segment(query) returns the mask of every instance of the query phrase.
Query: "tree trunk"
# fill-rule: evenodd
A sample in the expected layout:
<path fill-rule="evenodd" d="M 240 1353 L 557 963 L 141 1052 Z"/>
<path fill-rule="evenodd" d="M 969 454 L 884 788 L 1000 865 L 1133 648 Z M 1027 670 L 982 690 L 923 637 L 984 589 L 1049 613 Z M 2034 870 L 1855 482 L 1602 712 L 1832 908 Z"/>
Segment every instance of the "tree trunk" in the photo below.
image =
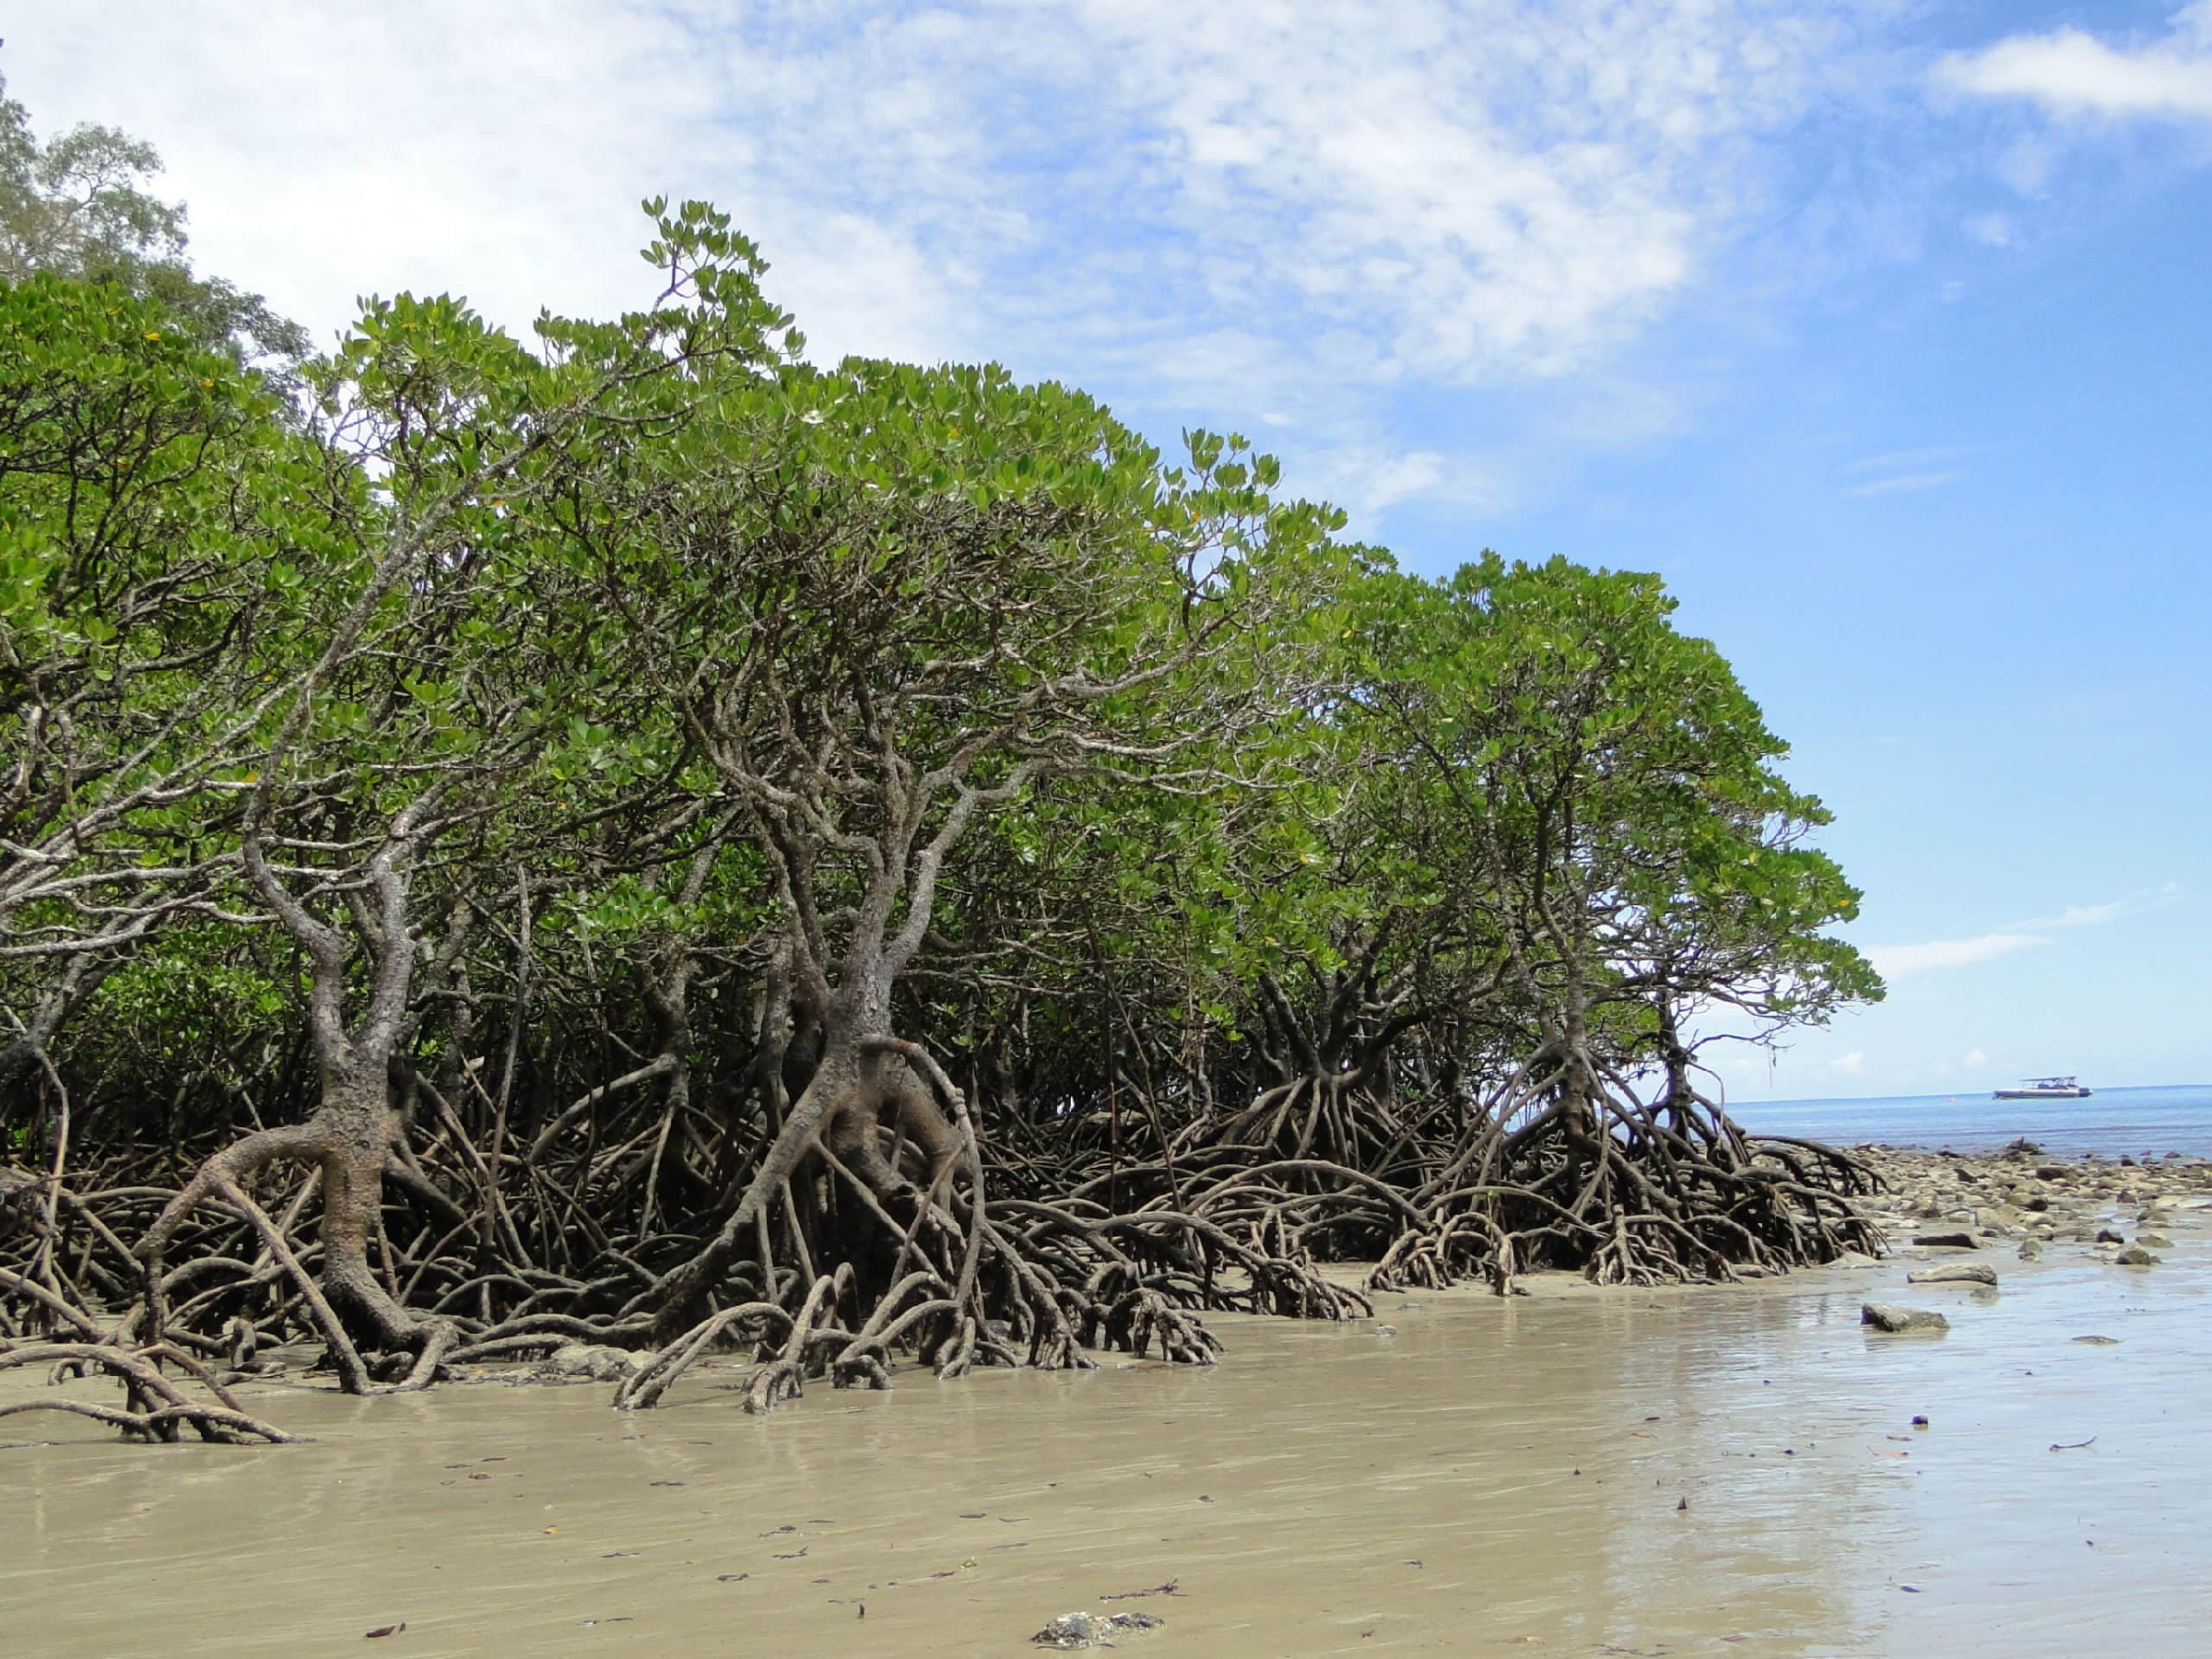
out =
<path fill-rule="evenodd" d="M 322 1281 L 326 1294 L 357 1339 L 385 1347 L 409 1345 L 421 1335 L 421 1323 L 399 1309 L 377 1279 L 369 1260 L 369 1244 L 378 1232 L 384 1167 L 397 1138 L 398 1115 L 391 1107 L 384 1066 L 362 1065 L 326 1074 L 322 1104 L 307 1127 L 318 1143 L 322 1173 Z"/>

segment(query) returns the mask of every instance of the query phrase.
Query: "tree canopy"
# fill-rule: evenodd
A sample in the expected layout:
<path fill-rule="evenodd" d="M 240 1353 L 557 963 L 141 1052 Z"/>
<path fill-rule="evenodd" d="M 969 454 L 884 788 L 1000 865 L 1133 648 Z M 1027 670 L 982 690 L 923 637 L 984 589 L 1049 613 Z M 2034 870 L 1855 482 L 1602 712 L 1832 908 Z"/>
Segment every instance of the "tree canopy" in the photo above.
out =
<path fill-rule="evenodd" d="M 1079 392 L 987 367 L 810 362 L 752 244 L 710 206 L 653 202 L 639 309 L 606 322 L 547 317 L 519 342 L 448 298 L 373 300 L 338 347 L 279 382 L 253 363 L 273 340 L 222 286 L 170 287 L 182 218 L 138 191 L 151 155 L 100 128 L 38 146 L 12 103 L 0 131 L 0 1128 L 23 1166 L 0 1175 L 0 1335 L 113 1322 L 117 1373 L 159 1352 L 229 1356 L 304 1332 L 355 1391 L 428 1384 L 458 1366 L 586 1339 L 658 1349 L 619 1401 L 647 1406 L 726 1337 L 757 1345 L 749 1404 L 765 1409 L 817 1376 L 882 1385 L 905 1355 L 953 1376 L 980 1362 L 1080 1366 L 1100 1343 L 1206 1362 L 1209 1308 L 1336 1318 L 1368 1304 L 1323 1265 L 1361 1259 L 1381 1287 L 1567 1265 L 1611 1281 L 1715 1277 L 1826 1258 L 1869 1238 L 1849 1202 L 1865 1171 L 1830 1148 L 1748 1137 L 1706 1090 L 1705 1043 L 1775 1040 L 1881 988 L 1832 933 L 1858 896 L 1811 839 L 1828 815 L 1778 771 L 1785 750 L 1712 645 L 1680 632 L 1657 577 L 1480 554 L 1439 580 L 1342 538 L 1343 514 L 1292 497 L 1241 436 L 1189 432 L 1171 457 Z"/>

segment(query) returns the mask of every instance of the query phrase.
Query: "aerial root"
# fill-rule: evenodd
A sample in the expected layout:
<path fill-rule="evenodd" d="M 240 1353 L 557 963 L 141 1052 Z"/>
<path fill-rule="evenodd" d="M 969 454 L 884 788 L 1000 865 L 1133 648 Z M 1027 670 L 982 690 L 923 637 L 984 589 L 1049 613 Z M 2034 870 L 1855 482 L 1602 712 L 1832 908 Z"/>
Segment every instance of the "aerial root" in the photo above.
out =
<path fill-rule="evenodd" d="M 123 1408 L 68 1399 L 41 1399 L 0 1406 L 0 1418 L 51 1409 L 115 1425 L 128 1437 L 174 1443 L 188 1427 L 205 1441 L 222 1444 L 289 1443 L 295 1439 L 247 1414 L 234 1395 L 196 1360 L 171 1344 L 159 1343 L 134 1351 L 100 1342 L 24 1344 L 0 1349 L 0 1371 L 39 1365 L 75 1368 L 79 1374 L 101 1370 L 123 1382 L 126 1403 Z M 158 1368 L 162 1361 L 179 1364 L 197 1384 L 216 1398 L 213 1405 L 193 1400 Z"/>
<path fill-rule="evenodd" d="M 794 1177 L 700 1291 L 701 1312 L 615 1389 L 621 1409 L 649 1409 L 712 1354 L 750 1347 L 754 1363 L 736 1390 L 746 1409 L 764 1413 L 800 1396 L 808 1382 L 885 1390 L 910 1366 L 952 1380 L 981 1365 L 1088 1370 L 1101 1347 L 1172 1363 L 1212 1365 L 1223 1347 L 1204 1321 L 1217 1310 L 1329 1321 L 1371 1317 L 1374 1296 L 1482 1280 L 1502 1295 L 1530 1270 L 1576 1270 L 1601 1283 L 1645 1285 L 1759 1275 L 1882 1246 L 1853 1202 L 1878 1183 L 1863 1160 L 1815 1142 L 1746 1135 L 1713 1106 L 1679 1091 L 1644 1106 L 1620 1089 L 1564 1096 L 1550 1080 L 1510 1097 L 1396 1110 L 1397 1137 L 1382 1148 L 1302 1133 L 1316 1094 L 1298 1094 L 1291 1138 L 1251 1144 L 1163 1133 L 1158 1160 L 1133 1162 L 1102 1147 L 998 1147 L 994 1165 L 935 1194 L 905 1181 L 896 1140 L 876 1159 L 826 1158 L 817 1184 Z M 546 1170 L 513 1161 L 494 1199 L 488 1158 L 451 1127 L 405 1156 L 423 1160 L 411 1181 L 391 1174 L 371 1251 L 375 1279 L 335 1278 L 314 1233 L 317 1172 L 180 1159 L 174 1148 L 134 1148 L 82 1171 L 77 1190 L 7 1171 L 0 1185 L 0 1352 L 115 1377 L 127 1394 L 121 1407 L 62 1399 L 9 1408 L 69 1410 L 144 1438 L 285 1439 L 196 1379 L 248 1370 L 267 1347 L 306 1336 L 321 1346 L 350 1393 L 419 1390 L 469 1364 L 535 1356 L 574 1341 L 646 1347 L 673 1265 L 698 1258 L 711 1232 L 698 1212 L 647 1234 L 610 1225 L 605 1181 L 629 1180 L 631 1154 L 610 1147 Z M 1352 1098 L 1324 1093 L 1322 1121 Z M 1339 1264 L 1374 1264 L 1353 1283 Z M 167 1373 L 165 1394 L 136 1377 Z"/>
<path fill-rule="evenodd" d="M 1171 1304 L 1158 1290 L 1140 1287 L 1121 1297 L 1106 1313 L 1104 1324 L 1110 1342 L 1142 1359 L 1152 1343 L 1157 1342 L 1161 1359 L 1167 1362 L 1213 1366 L 1225 1348 L 1218 1337 L 1188 1312 Z"/>

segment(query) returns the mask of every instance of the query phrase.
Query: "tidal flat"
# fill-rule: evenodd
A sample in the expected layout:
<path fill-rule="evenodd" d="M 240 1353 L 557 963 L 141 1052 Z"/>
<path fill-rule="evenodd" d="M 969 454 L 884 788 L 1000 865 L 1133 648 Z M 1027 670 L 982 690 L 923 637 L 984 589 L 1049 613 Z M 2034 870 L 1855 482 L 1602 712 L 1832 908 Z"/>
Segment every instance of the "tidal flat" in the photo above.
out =
<path fill-rule="evenodd" d="M 311 1443 L 266 1448 L 125 1445 L 72 1418 L 10 1418 L 0 1436 L 0 1621 L 8 1651 L 44 1655 L 548 1655 L 611 1653 L 1018 1654 L 1056 1614 L 1147 1611 L 1165 1622 L 1120 1644 L 1147 1656 L 1371 1653 L 2201 1655 L 2212 1619 L 2211 1205 L 2201 1169 L 2096 1170 L 2045 1182 L 2017 1160 L 1890 1158 L 1892 1256 L 1729 1287 L 1605 1291 L 1553 1275 L 1502 1300 L 1478 1287 L 1377 1298 L 1377 1319 L 1336 1324 L 1214 1315 L 1230 1352 L 1210 1370 L 1110 1360 L 1096 1373 L 982 1372 L 946 1386 L 909 1371 L 891 1393 L 808 1391 L 766 1418 L 735 1408 L 738 1359 L 694 1373 L 660 1411 L 617 1415 L 606 1383 L 524 1386 L 491 1376 L 412 1396 L 359 1400 L 300 1377 L 247 1385 L 256 1410 Z M 1883 1335 L 1860 1323 L 1867 1300 L 1939 1310 L 1950 1326 L 1939 1335 Z M 1967 1259 L 1994 1266 L 1999 1287 L 1907 1282 L 1909 1273 Z M 2121 1266 L 2096 1230 L 2162 1240 L 2154 1266 Z M 1910 1243 L 1946 1226 L 1971 1231 L 1971 1250 Z"/>

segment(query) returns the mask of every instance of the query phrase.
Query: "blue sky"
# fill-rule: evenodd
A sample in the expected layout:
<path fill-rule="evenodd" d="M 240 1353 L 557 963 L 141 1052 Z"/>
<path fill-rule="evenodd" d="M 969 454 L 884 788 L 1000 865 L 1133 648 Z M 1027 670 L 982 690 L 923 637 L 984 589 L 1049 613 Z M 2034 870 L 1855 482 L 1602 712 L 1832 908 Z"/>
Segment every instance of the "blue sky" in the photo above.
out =
<path fill-rule="evenodd" d="M 1890 1000 L 1766 1055 L 1716 1055 L 1737 1098 L 1966 1090 L 2053 1068 L 2108 1085 L 2212 1079 L 2212 4 L 1530 4 L 1339 0 L 1199 9 L 1143 0 L 928 6 L 816 4 L 233 5 L 83 0 L 10 20 L 0 68 L 43 128 L 105 119 L 157 142 L 192 213 L 197 256 L 329 335 L 365 290 L 454 289 L 519 329 L 539 307 L 604 312 L 638 297 L 636 200 L 655 191 L 712 197 L 759 239 L 817 355 L 986 358 L 1087 386 L 1163 441 L 1190 423 L 1247 430 L 1412 568 L 1439 572 L 1482 548 L 1660 571 L 1795 747 L 1789 771 L 1838 812 L 1827 841 L 1868 895 L 1853 936 L 1891 975 Z"/>

